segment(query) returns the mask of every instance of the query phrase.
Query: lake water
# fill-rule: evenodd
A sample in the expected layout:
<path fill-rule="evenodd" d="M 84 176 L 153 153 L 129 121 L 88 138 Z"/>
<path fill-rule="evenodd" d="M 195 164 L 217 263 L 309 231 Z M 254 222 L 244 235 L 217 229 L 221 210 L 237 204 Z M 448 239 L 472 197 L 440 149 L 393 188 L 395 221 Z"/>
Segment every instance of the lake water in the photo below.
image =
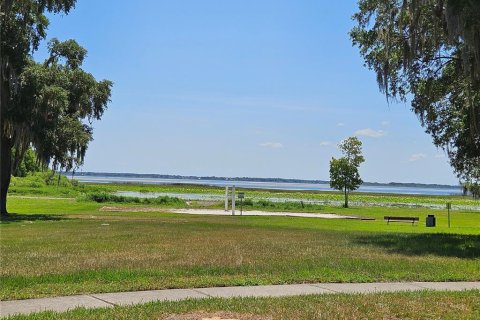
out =
<path fill-rule="evenodd" d="M 243 188 L 267 189 L 288 190 L 303 190 L 326 191 L 332 191 L 328 184 L 298 183 L 272 182 L 235 181 L 231 180 L 186 179 L 173 179 L 128 177 L 88 176 L 81 176 L 79 175 L 74 178 L 81 182 L 106 183 L 127 183 L 150 184 L 190 184 L 214 186 L 222 186 L 222 187 L 235 185 L 236 187 Z M 446 187 L 442 188 L 424 187 L 404 187 L 383 185 L 381 186 L 361 186 L 357 191 L 361 192 L 382 193 L 408 194 L 429 195 L 457 195 L 462 193 L 460 187 Z"/>

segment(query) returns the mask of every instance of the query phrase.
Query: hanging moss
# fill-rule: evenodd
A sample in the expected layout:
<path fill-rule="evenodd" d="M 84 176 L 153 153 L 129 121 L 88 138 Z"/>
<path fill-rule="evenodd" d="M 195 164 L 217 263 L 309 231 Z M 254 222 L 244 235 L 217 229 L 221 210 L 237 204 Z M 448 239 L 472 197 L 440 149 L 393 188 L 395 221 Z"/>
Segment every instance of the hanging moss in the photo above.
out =
<path fill-rule="evenodd" d="M 359 11 L 353 17 L 357 24 L 351 31 L 350 35 L 354 45 L 358 46 L 368 68 L 376 71 L 378 86 L 388 99 L 412 100 L 412 108 L 427 133 L 431 134 L 434 144 L 447 152 L 452 166 L 460 178 L 467 180 L 480 180 L 480 1 L 466 0 L 359 0 Z"/>

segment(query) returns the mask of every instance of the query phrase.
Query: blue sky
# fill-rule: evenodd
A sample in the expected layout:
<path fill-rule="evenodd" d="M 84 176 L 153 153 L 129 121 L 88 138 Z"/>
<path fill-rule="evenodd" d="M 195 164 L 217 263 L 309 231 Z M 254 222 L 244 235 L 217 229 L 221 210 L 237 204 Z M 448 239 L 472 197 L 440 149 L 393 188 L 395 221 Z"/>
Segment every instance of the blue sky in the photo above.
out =
<path fill-rule="evenodd" d="M 436 149 L 407 104 L 388 103 L 377 87 L 374 73 L 364 67 L 357 48 L 352 46 L 347 33 L 353 24 L 350 18 L 356 9 L 356 1 L 280 0 L 241 0 L 112 1 L 78 0 L 76 7 L 69 15 L 51 16 L 48 38 L 75 39 L 89 51 L 84 68 L 100 79 L 114 80 L 112 101 L 102 120 L 95 123 L 94 140 L 89 147 L 83 171 L 125 172 L 200 175 L 299 178 L 329 180 L 329 160 L 340 155 L 336 145 L 345 138 L 356 134 L 363 142 L 366 161 L 359 170 L 365 181 L 388 182 L 392 181 L 457 184 L 456 179 L 443 152 Z M 43 48 L 36 57 L 41 58 L 45 53 Z"/>

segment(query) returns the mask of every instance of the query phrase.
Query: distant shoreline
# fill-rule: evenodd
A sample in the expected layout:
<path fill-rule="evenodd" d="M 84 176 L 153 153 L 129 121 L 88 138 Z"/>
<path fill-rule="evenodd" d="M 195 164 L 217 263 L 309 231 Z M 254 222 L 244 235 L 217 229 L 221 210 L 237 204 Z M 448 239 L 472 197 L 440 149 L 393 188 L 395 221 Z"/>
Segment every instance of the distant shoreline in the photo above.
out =
<path fill-rule="evenodd" d="M 265 178 L 243 177 L 227 177 L 205 176 L 186 176 L 178 175 L 156 174 L 123 173 L 97 172 L 76 172 L 73 176 L 87 176 L 118 177 L 141 178 L 166 179 L 197 180 L 235 181 L 256 182 L 266 182 L 289 183 L 327 184 L 329 184 L 329 181 L 323 180 L 290 179 L 284 178 Z M 456 185 L 433 184 L 417 183 L 406 183 L 392 182 L 388 183 L 368 182 L 364 182 L 363 185 L 368 186 L 386 186 L 395 187 L 434 188 L 445 188 L 460 189 L 460 186 Z M 71 176 L 72 172 L 62 172 L 63 175 Z"/>

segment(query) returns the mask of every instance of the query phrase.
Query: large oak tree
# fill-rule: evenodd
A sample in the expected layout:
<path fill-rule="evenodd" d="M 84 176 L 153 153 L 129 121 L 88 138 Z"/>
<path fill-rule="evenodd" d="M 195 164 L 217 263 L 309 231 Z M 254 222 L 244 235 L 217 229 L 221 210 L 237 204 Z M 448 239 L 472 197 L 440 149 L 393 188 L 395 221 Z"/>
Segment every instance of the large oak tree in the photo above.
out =
<path fill-rule="evenodd" d="M 46 31 L 49 23 L 46 13 L 67 13 L 75 6 L 75 0 L 0 0 L 0 131 L 1 135 L 0 156 L 0 213 L 4 216 L 7 212 L 6 202 L 8 188 L 12 171 L 22 158 L 25 152 L 32 146 L 35 150 L 39 161 L 45 166 L 50 166 L 54 169 L 71 170 L 82 164 L 88 144 L 92 139 L 92 121 L 100 119 L 106 108 L 110 98 L 112 82 L 106 80 L 98 81 L 90 74 L 81 69 L 87 51 L 73 40 L 63 42 L 53 39 L 48 43 L 49 57 L 41 63 L 34 61 L 32 55 L 46 36 Z"/>
<path fill-rule="evenodd" d="M 378 85 L 388 98 L 394 98 L 405 100 L 412 99 L 412 109 L 418 116 L 427 133 L 433 137 L 433 143 L 447 152 L 452 166 L 459 177 L 466 180 L 480 181 L 480 1 L 476 0 L 359 0 L 359 12 L 354 15 L 354 19 L 357 23 L 350 34 L 354 44 L 358 46 L 368 68 L 376 72 Z"/>

